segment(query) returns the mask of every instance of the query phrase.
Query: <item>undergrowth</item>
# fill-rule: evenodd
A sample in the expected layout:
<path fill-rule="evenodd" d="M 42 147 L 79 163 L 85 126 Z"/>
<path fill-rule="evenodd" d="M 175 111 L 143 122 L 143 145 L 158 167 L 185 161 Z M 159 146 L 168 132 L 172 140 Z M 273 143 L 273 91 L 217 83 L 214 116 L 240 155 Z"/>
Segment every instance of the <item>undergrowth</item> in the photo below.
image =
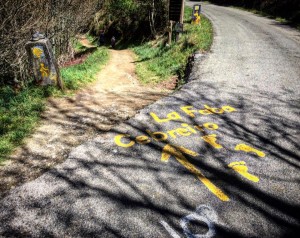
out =
<path fill-rule="evenodd" d="M 189 23 L 192 15 L 192 9 L 189 7 L 185 7 L 185 20 L 184 29 L 185 33 L 183 34 L 178 42 L 172 42 L 171 46 L 166 46 L 166 36 L 165 36 L 153 41 L 145 43 L 141 45 L 132 47 L 133 51 L 138 55 L 136 71 L 137 74 L 142 83 L 158 83 L 167 79 L 174 75 L 183 76 L 184 72 L 189 56 L 198 50 L 203 51 L 209 50 L 213 39 L 213 30 L 210 21 L 201 14 L 201 25 L 193 25 Z"/>
<path fill-rule="evenodd" d="M 87 58 L 85 62 L 81 64 L 61 69 L 61 74 L 64 81 L 66 91 L 62 92 L 52 86 L 46 87 L 40 87 L 32 85 L 28 85 L 19 92 L 15 92 L 12 88 L 8 86 L 0 87 L 0 164 L 4 162 L 7 158 L 7 157 L 17 146 L 22 145 L 24 138 L 31 134 L 39 121 L 41 114 L 45 108 L 46 100 L 48 96 L 62 96 L 79 88 L 94 80 L 96 75 L 104 64 L 108 61 L 108 50 L 105 48 L 99 48 Z"/>

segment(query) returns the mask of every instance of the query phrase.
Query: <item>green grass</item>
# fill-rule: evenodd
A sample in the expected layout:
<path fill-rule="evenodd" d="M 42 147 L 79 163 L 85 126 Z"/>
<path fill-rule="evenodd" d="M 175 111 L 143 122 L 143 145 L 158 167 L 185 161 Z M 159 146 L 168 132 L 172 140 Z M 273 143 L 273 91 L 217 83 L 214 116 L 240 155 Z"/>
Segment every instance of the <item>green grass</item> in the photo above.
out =
<path fill-rule="evenodd" d="M 73 49 L 75 50 L 75 53 L 79 53 L 84 52 L 87 48 L 87 47 L 83 45 L 77 37 L 74 37 L 71 41 Z M 86 34 L 85 37 L 87 38 L 91 45 L 95 46 L 96 48 L 97 44 L 97 38 L 88 34 Z"/>
<path fill-rule="evenodd" d="M 0 99 L 0 162 L 4 161 L 5 157 L 17 146 L 22 144 L 23 138 L 29 135 L 32 131 L 38 122 L 40 117 L 40 113 L 44 110 L 45 104 L 45 98 L 51 94 L 52 88 L 45 88 L 29 87 L 23 90 L 19 93 L 15 93 L 10 87 L 6 86 L 1 88 L 0 91 L 1 98 Z"/>
<path fill-rule="evenodd" d="M 108 60 L 108 50 L 104 48 L 99 48 L 96 52 L 92 53 L 83 64 L 61 69 L 61 74 L 65 84 L 66 91 L 62 92 L 53 87 L 46 87 L 28 86 L 18 93 L 17 93 L 9 86 L 0 87 L 0 164 L 4 162 L 7 158 L 7 157 L 17 146 L 22 145 L 24 138 L 30 135 L 40 120 L 40 116 L 45 108 L 47 97 L 57 95 L 61 96 L 80 88 L 81 87 L 94 80 L 97 73 Z"/>
<path fill-rule="evenodd" d="M 97 43 L 97 38 L 98 37 L 94 36 L 87 34 L 86 36 L 90 43 L 94 45 L 98 44 Z"/>
<path fill-rule="evenodd" d="M 82 45 L 80 41 L 76 38 L 72 41 L 73 50 L 74 49 L 76 54 L 77 53 L 84 51 L 86 47 Z"/>
<path fill-rule="evenodd" d="M 132 47 L 133 51 L 138 55 L 136 72 L 142 83 L 158 83 L 167 79 L 174 75 L 178 75 L 183 76 L 184 70 L 189 56 L 197 50 L 204 51 L 209 50 L 213 39 L 213 30 L 210 21 L 201 14 L 201 25 L 194 25 L 190 24 L 190 21 L 192 13 L 192 9 L 186 6 L 185 13 L 185 21 L 184 28 L 185 32 L 177 43 L 173 42 L 170 47 L 165 46 L 166 38 L 164 37 L 154 41 L 145 43 L 142 45 Z"/>
<path fill-rule="evenodd" d="M 102 66 L 107 62 L 108 58 L 108 52 L 106 48 L 102 47 L 100 48 L 99 48 L 86 59 L 83 64 L 75 65 L 70 67 L 64 68 L 61 70 L 61 74 L 64 82 L 65 87 L 68 89 L 74 90 L 78 89 L 86 84 L 95 80 L 95 75 L 100 71 Z"/>

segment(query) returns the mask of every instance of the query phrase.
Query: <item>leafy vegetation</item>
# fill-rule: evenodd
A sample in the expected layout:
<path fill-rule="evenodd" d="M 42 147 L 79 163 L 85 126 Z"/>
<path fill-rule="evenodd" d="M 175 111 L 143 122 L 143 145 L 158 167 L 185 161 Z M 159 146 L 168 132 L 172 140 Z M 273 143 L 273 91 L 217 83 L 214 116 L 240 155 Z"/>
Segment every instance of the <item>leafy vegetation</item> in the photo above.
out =
<path fill-rule="evenodd" d="M 73 50 L 76 52 L 74 52 L 75 54 L 78 53 L 83 52 L 86 48 L 80 41 L 79 39 L 75 38 L 71 40 Z"/>
<path fill-rule="evenodd" d="M 55 55 L 59 63 L 63 63 L 72 57 L 72 47 L 70 47 L 71 41 L 75 35 L 88 29 L 88 26 L 95 13 L 101 9 L 104 0 L 76 0 L 68 1 L 46 0 L 6 0 L 0 2 L 0 34 L 1 38 L 0 51 L 0 85 L 14 84 L 18 83 L 22 84 L 22 82 L 30 78 L 30 72 L 26 53 L 24 48 L 25 44 L 30 38 L 33 32 L 38 31 L 45 34 L 51 41 Z"/>
<path fill-rule="evenodd" d="M 104 0 L 102 9 L 97 13 L 91 26 L 90 32 L 98 36 L 103 30 L 108 39 L 113 35 L 117 38 L 118 41 L 126 42 L 131 41 L 136 41 L 143 39 L 153 38 L 162 31 L 167 24 L 168 12 L 168 0 Z"/>
<path fill-rule="evenodd" d="M 186 6 L 185 11 L 185 23 L 184 28 L 185 32 L 177 43 L 174 43 L 169 46 L 166 46 L 166 37 L 161 37 L 156 40 L 132 47 L 133 51 L 138 55 L 137 72 L 140 79 L 143 83 L 157 83 L 166 79 L 175 74 L 183 76 L 187 61 L 189 56 L 197 50 L 206 51 L 210 48 L 213 38 L 213 33 L 212 26 L 209 20 L 203 16 L 201 16 L 201 25 L 193 25 L 189 23 L 192 15 L 192 9 Z"/>
<path fill-rule="evenodd" d="M 44 89 L 35 87 L 29 87 L 23 90 L 19 93 L 16 93 L 10 86 L 5 86 L 0 89 L 1 98 L 0 99 L 0 162 L 12 151 L 14 147 L 21 144 L 24 137 L 28 136 L 35 126 L 39 119 L 40 114 L 43 110 L 45 106 L 44 100 L 47 96 L 51 95 L 51 88 Z"/>
<path fill-rule="evenodd" d="M 61 74 L 66 88 L 69 89 L 75 90 L 81 87 L 87 83 L 92 81 L 95 80 L 95 76 L 99 71 L 103 65 L 107 62 L 108 58 L 108 51 L 105 47 L 101 47 L 89 56 L 84 62 L 84 63 L 61 69 Z"/>
<path fill-rule="evenodd" d="M 47 97 L 55 95 L 62 95 L 62 92 L 53 87 L 38 87 L 33 85 L 29 85 L 19 92 L 16 92 L 9 86 L 0 87 L 0 163 L 6 159 L 7 155 L 11 153 L 15 147 L 21 145 L 24 138 L 32 133 L 33 130 L 36 126 L 40 119 L 40 113 L 44 110 Z M 77 89 L 94 80 L 97 73 L 106 62 L 108 59 L 108 50 L 105 48 L 99 48 L 87 58 L 85 62 L 79 65 L 75 65 L 61 70 L 61 73 L 64 80 L 66 89 L 73 90 Z"/>
<path fill-rule="evenodd" d="M 245 9 L 249 9 L 251 12 L 265 16 L 274 18 L 280 22 L 285 24 L 290 23 L 295 26 L 300 27 L 300 4 L 299 0 L 280 0 L 282 1 L 276 0 L 238 0 L 240 1 L 234 0 L 209 0 L 210 2 L 222 5 L 230 5 L 244 8 Z"/>

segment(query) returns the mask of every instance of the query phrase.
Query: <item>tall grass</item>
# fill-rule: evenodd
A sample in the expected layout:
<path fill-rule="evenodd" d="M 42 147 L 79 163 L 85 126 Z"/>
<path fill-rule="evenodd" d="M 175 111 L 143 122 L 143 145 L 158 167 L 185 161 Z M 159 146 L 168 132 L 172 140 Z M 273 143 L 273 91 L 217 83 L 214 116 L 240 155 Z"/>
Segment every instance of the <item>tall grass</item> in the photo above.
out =
<path fill-rule="evenodd" d="M 53 87 L 39 87 L 31 85 L 26 87 L 21 91 L 17 93 L 11 87 L 7 86 L 0 88 L 0 164 L 7 159 L 7 157 L 15 148 L 23 143 L 24 138 L 31 134 L 38 123 L 40 119 L 41 114 L 45 108 L 46 101 L 47 97 L 55 95 L 62 95 L 62 93 Z M 79 88 L 94 80 L 97 73 L 108 60 L 108 50 L 104 48 L 100 48 L 88 57 L 84 63 L 70 67 L 61 69 L 61 73 L 67 90 L 65 93 Z"/>
<path fill-rule="evenodd" d="M 212 26 L 209 20 L 203 16 L 201 16 L 201 25 L 193 25 L 189 23 L 192 15 L 192 10 L 190 7 L 186 7 L 185 12 L 185 16 L 184 33 L 178 42 L 173 42 L 168 48 L 166 45 L 166 37 L 154 41 L 148 42 L 142 45 L 131 47 L 138 56 L 138 60 L 136 72 L 140 79 L 144 83 L 157 83 L 169 78 L 170 76 L 178 74 L 182 76 L 189 56 L 194 52 L 198 50 L 205 51 L 209 50 L 213 39 L 213 31 Z"/>

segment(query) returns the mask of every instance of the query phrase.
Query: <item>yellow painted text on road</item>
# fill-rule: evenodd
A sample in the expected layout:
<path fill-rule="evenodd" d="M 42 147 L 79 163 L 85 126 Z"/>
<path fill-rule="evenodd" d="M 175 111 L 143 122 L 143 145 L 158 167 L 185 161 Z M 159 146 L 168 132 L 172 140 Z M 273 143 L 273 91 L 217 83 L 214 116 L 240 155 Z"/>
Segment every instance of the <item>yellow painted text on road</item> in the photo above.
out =
<path fill-rule="evenodd" d="M 214 123 L 209 122 L 202 125 L 190 125 L 186 123 L 181 124 L 182 127 L 177 128 L 164 132 L 159 131 L 155 132 L 147 129 L 146 132 L 149 135 L 142 135 L 138 136 L 133 139 L 127 134 L 120 134 L 116 136 L 114 140 L 117 145 L 121 147 L 128 148 L 134 146 L 136 142 L 139 144 L 146 144 L 150 143 L 152 139 L 159 142 L 167 141 L 170 136 L 172 139 L 176 139 L 179 137 L 186 137 L 200 133 L 201 135 L 205 134 L 205 131 L 213 131 L 218 129 L 218 125 Z M 216 135 L 209 136 L 211 135 L 207 135 L 201 138 L 216 148 L 221 148 L 216 142 Z"/>
<path fill-rule="evenodd" d="M 235 112 L 237 110 L 236 109 L 232 107 L 227 105 L 220 108 L 214 108 L 207 105 L 204 105 L 204 109 L 198 110 L 200 109 L 195 109 L 194 107 L 189 105 L 190 106 L 181 106 L 180 109 L 186 114 L 190 117 L 194 118 L 197 114 L 206 115 L 215 114 L 219 114 Z M 171 121 L 182 121 L 182 117 L 181 116 L 178 112 L 174 111 L 167 114 L 166 118 L 161 118 L 154 113 L 155 112 L 150 112 L 150 116 L 158 123 L 163 123 Z"/>
<path fill-rule="evenodd" d="M 132 146 L 136 143 L 134 142 L 136 141 L 130 140 L 127 142 L 122 142 L 122 139 L 127 138 L 128 138 L 131 136 L 127 134 L 121 134 L 116 136 L 115 136 L 114 140 L 115 142 L 118 146 L 127 148 Z"/>
<path fill-rule="evenodd" d="M 243 161 L 239 161 L 237 162 L 233 162 L 228 165 L 229 168 L 231 168 L 245 178 L 253 182 L 258 182 L 259 180 L 260 179 L 256 176 L 248 172 L 248 168 L 245 162 Z"/>
<path fill-rule="evenodd" d="M 211 192 L 222 201 L 229 201 L 229 197 L 219 188 L 213 184 L 210 180 L 206 178 L 200 170 L 196 168 L 193 164 L 189 162 L 183 154 L 183 153 L 188 154 L 192 156 L 196 156 L 199 155 L 195 152 L 187 149 L 181 146 L 180 147 L 174 146 L 167 144 L 163 149 L 161 159 L 161 161 L 166 162 L 168 162 L 169 158 L 173 155 L 179 163 L 183 165 L 183 166 L 197 177 L 209 190 Z"/>
<path fill-rule="evenodd" d="M 235 150 L 239 151 L 243 151 L 247 153 L 253 153 L 260 157 L 265 157 L 265 153 L 248 145 L 244 144 L 238 144 L 235 148 Z"/>
<path fill-rule="evenodd" d="M 201 137 L 202 139 L 213 147 L 217 149 L 219 149 L 223 148 L 223 146 L 217 143 L 217 135 L 215 134 L 212 134 L 208 135 Z"/>

